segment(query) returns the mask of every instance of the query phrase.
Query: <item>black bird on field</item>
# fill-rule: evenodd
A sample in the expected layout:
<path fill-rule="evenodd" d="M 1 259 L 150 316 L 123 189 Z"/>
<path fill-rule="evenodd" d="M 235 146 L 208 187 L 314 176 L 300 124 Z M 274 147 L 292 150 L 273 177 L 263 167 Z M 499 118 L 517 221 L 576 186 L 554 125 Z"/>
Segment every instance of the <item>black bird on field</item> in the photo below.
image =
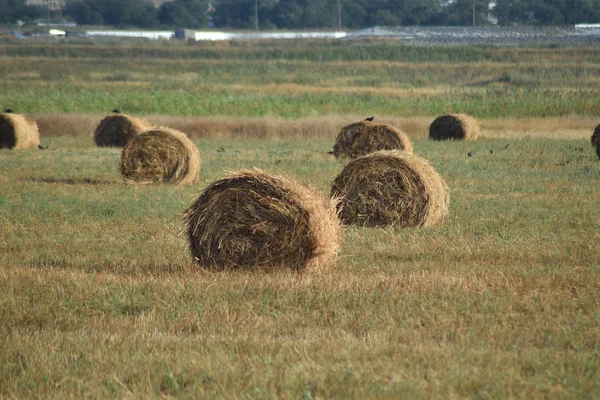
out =
<path fill-rule="evenodd" d="M 5 109 L 4 112 L 7 113 L 13 113 L 13 110 L 11 109 Z"/>
<path fill-rule="evenodd" d="M 365 118 L 365 121 L 373 121 L 375 117 L 374 116 L 370 116 L 372 117 Z"/>
<path fill-rule="evenodd" d="M 113 113 L 117 113 L 117 114 L 121 113 L 120 110 L 116 109 L 113 109 L 112 111 Z"/>
<path fill-rule="evenodd" d="M 472 153 L 470 152 L 468 152 L 468 157 L 472 157 Z"/>
<path fill-rule="evenodd" d="M 493 150 L 491 148 L 490 153 L 491 154 L 493 155 Z"/>
<path fill-rule="evenodd" d="M 38 144 L 38 149 L 43 150 L 47 149 L 48 148 L 47 146 L 43 146 L 40 144 L 39 146 Z"/>

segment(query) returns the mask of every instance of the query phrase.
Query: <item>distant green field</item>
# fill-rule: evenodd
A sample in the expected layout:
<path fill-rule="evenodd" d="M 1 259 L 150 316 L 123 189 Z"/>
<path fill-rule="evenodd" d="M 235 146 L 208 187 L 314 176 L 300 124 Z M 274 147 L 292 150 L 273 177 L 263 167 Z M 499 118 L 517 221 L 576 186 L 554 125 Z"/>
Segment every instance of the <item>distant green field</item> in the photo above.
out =
<path fill-rule="evenodd" d="M 278 44 L 262 45 L 258 42 L 246 44 L 192 45 L 161 46 L 141 43 L 140 47 L 64 44 L 0 46 L 4 57 L 0 58 L 0 104 L 27 113 L 106 112 L 117 106 L 130 113 L 193 116 L 279 116 L 294 118 L 327 114 L 372 114 L 403 116 L 434 115 L 451 112 L 465 112 L 479 118 L 553 117 L 575 115 L 596 116 L 600 107 L 600 48 L 521 49 L 456 46 L 404 46 L 398 43 L 337 42 L 288 45 Z"/>

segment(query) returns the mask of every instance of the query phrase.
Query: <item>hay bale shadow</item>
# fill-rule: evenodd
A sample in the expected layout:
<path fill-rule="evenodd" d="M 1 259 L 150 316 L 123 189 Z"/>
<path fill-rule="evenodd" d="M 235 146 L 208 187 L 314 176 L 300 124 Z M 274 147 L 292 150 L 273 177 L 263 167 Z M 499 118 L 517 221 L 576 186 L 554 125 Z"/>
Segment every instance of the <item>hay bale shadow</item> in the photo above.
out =
<path fill-rule="evenodd" d="M 40 183 L 55 184 L 78 185 L 105 185 L 114 184 L 117 182 L 101 180 L 89 178 L 55 178 L 33 177 L 27 177 L 21 180 L 27 182 Z"/>

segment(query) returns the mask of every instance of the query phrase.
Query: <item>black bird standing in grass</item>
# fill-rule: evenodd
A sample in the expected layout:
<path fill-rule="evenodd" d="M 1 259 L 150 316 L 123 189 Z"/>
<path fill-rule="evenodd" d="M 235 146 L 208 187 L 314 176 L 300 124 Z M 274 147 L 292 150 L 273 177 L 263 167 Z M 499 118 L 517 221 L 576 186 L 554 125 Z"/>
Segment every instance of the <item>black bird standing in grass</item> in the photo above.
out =
<path fill-rule="evenodd" d="M 365 118 L 365 121 L 373 121 L 375 117 L 373 116 L 371 117 Z"/>
<path fill-rule="evenodd" d="M 13 113 L 13 110 L 11 109 L 5 109 L 4 112 L 7 113 Z"/>
<path fill-rule="evenodd" d="M 112 112 L 115 113 L 120 114 L 120 110 L 116 109 L 113 109 Z"/>

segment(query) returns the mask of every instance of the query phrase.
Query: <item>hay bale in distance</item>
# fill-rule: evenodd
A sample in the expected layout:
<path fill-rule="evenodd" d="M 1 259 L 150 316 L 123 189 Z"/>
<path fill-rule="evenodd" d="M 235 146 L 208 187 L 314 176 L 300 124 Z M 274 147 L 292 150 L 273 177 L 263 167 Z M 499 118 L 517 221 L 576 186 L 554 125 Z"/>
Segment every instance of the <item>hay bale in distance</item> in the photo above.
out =
<path fill-rule="evenodd" d="M 600 158 L 600 124 L 596 126 L 596 127 L 591 138 L 591 141 L 592 145 L 596 147 L 596 152 L 598 157 Z"/>
<path fill-rule="evenodd" d="M 334 146 L 333 154 L 336 158 L 342 156 L 353 158 L 358 157 L 381 150 L 401 150 L 409 153 L 413 153 L 413 145 L 407 135 L 394 126 L 366 121 L 361 121 L 343 127 L 337 137 Z"/>
<path fill-rule="evenodd" d="M 600 143 L 600 124 L 596 126 L 596 127 L 591 138 L 591 142 L 593 146 L 598 146 Z"/>
<path fill-rule="evenodd" d="M 104 118 L 97 127 L 94 133 L 94 140 L 97 146 L 104 147 L 125 147 L 130 140 L 142 132 L 152 128 L 152 124 L 144 119 L 138 118 L 123 114 L 110 115 Z"/>
<path fill-rule="evenodd" d="M 346 224 L 355 224 L 360 226 L 377 227 L 396 225 L 403 227 L 431 226 L 443 222 L 448 212 L 449 190 L 445 182 L 429 164 L 426 160 L 414 155 L 398 151 L 381 151 L 358 158 L 347 165 L 333 182 L 331 188 L 331 198 L 339 198 L 338 206 L 340 219 Z"/>
<path fill-rule="evenodd" d="M 451 114 L 438 117 L 431 123 L 429 133 L 429 139 L 434 140 L 447 140 L 451 139 L 456 140 L 468 140 L 470 141 L 479 139 L 481 132 L 479 125 L 474 118 L 465 114 Z"/>
<path fill-rule="evenodd" d="M 38 148 L 40 141 L 38 127 L 36 123 L 28 120 L 25 116 L 19 114 L 9 113 L 0 113 L 0 148 L 17 149 L 27 149 Z"/>
<path fill-rule="evenodd" d="M 328 266 L 332 262 L 339 245 L 340 230 L 334 202 L 323 197 L 312 188 L 285 177 L 271 175 L 258 170 L 234 173 L 209 185 L 186 211 L 187 232 L 191 252 L 196 261 L 205 268 L 215 270 L 244 269 L 272 269 L 283 268 L 295 270 L 322 268 Z"/>
<path fill-rule="evenodd" d="M 120 165 L 121 172 L 126 181 L 141 183 L 163 183 L 180 184 L 195 183 L 199 181 L 200 163 L 200 156 L 197 148 L 187 137 L 184 133 L 165 127 L 154 127 L 154 128 L 132 138 L 121 154 Z"/>

